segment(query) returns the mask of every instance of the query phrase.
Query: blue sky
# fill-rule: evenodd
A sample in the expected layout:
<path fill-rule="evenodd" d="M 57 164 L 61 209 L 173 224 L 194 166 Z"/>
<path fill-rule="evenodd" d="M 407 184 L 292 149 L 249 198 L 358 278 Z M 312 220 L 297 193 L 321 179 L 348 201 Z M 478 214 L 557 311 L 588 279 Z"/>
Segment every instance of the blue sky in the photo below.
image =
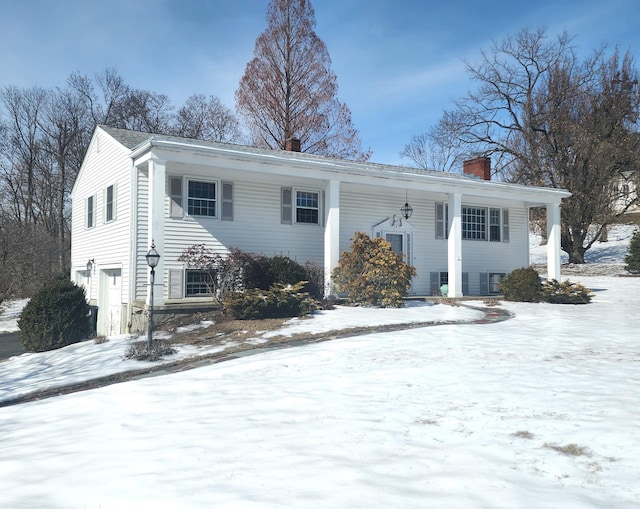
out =
<path fill-rule="evenodd" d="M 492 42 L 525 28 L 545 27 L 552 36 L 565 29 L 574 36 L 578 49 L 585 54 L 604 42 L 640 56 L 640 0 L 539 0 L 535 2 L 456 0 L 311 0 L 316 14 L 316 33 L 326 43 L 339 84 L 338 98 L 350 107 L 354 126 L 359 130 L 363 147 L 372 149 L 372 161 L 393 164 L 402 163 L 399 153 L 412 136 L 425 131 L 438 120 L 442 111 L 472 86 L 465 72 L 463 60 L 478 61 L 480 49 L 489 49 Z M 177 106 L 195 92 L 218 96 L 224 104 L 234 109 L 234 94 L 247 62 L 252 58 L 255 40 L 266 27 L 267 0 L 21 0 L 0 0 L 0 86 L 45 87 L 63 86 L 70 73 L 77 71 L 90 76 L 114 66 L 130 86 L 167 94 Z"/>

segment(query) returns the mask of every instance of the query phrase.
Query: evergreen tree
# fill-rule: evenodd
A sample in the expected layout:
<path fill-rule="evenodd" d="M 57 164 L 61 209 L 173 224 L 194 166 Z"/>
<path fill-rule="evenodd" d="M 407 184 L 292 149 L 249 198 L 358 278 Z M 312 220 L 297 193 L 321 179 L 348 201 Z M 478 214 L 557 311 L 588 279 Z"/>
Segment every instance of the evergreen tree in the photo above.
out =
<path fill-rule="evenodd" d="M 628 249 L 628 253 L 624 260 L 626 264 L 625 268 L 628 272 L 636 274 L 640 272 L 640 229 L 636 228 L 633 235 Z"/>

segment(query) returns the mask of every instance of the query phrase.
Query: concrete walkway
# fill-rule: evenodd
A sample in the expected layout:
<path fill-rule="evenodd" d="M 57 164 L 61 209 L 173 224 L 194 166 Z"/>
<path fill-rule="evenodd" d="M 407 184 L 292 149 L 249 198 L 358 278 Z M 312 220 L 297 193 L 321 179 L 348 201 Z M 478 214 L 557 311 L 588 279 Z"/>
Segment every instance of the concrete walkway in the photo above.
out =
<path fill-rule="evenodd" d="M 280 337 L 263 345 L 246 344 L 224 351 L 183 360 L 155 365 L 149 365 L 138 370 L 129 371 L 55 388 L 38 391 L 11 399 L 0 401 L 0 407 L 4 407 L 102 387 L 118 383 L 176 373 L 270 351 L 313 344 L 347 337 L 444 325 L 490 324 L 504 321 L 513 317 L 513 313 L 498 307 L 479 307 L 462 304 L 466 308 L 482 311 L 483 317 L 472 320 L 448 320 L 385 325 L 345 329 L 328 333 L 323 333 L 312 335 L 305 335 L 304 339 L 294 336 L 284 338 Z"/>

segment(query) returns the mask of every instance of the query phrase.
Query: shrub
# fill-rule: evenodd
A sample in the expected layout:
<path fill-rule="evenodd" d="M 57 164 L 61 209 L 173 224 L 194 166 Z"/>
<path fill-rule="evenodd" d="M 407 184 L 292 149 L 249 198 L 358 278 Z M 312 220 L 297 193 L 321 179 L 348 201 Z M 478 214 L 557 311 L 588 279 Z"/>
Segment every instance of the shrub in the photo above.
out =
<path fill-rule="evenodd" d="M 520 268 L 513 271 L 503 278 L 500 284 L 500 288 L 506 300 L 521 302 L 539 302 L 541 293 L 541 281 L 538 273 L 534 268 Z"/>
<path fill-rule="evenodd" d="M 274 281 L 273 271 L 270 264 L 269 258 L 263 255 L 258 255 L 237 249 L 231 249 L 228 256 L 224 261 L 221 267 L 225 279 L 234 282 L 226 288 L 230 291 L 236 291 L 242 289 L 269 289 Z"/>
<path fill-rule="evenodd" d="M 310 296 L 317 300 L 323 300 L 325 296 L 324 266 L 308 261 L 305 264 L 305 271 L 306 275 L 305 278 L 308 283 L 306 289 L 309 292 Z"/>
<path fill-rule="evenodd" d="M 60 348 L 80 341 L 87 338 L 90 333 L 89 307 L 85 298 L 84 290 L 64 276 L 58 276 L 48 282 L 32 297 L 23 310 L 18 323 L 20 329 L 19 336 L 22 343 L 26 350 L 34 352 L 41 352 Z"/>
<path fill-rule="evenodd" d="M 307 280 L 307 273 L 304 266 L 303 266 L 294 260 L 286 256 L 279 255 L 279 256 L 270 257 L 269 262 L 273 279 L 273 283 L 292 284 Z"/>
<path fill-rule="evenodd" d="M 224 299 L 225 312 L 237 319 L 251 319 L 280 318 L 301 316 L 318 309 L 318 304 L 314 299 L 310 298 L 308 292 L 301 291 L 306 283 L 302 281 L 293 285 L 275 284 L 269 290 L 251 289 L 239 292 L 229 292 Z"/>
<path fill-rule="evenodd" d="M 346 292 L 350 300 L 356 303 L 371 305 L 379 305 L 385 307 L 399 307 L 403 305 L 403 299 L 406 295 L 411 283 L 411 277 L 416 274 L 415 268 L 403 261 L 401 256 L 393 251 L 389 242 L 382 238 L 371 238 L 363 232 L 356 232 L 352 240 L 351 251 L 343 251 L 338 265 L 334 270 L 332 274 L 336 292 Z"/>
<path fill-rule="evenodd" d="M 547 302 L 557 304 L 588 304 L 591 300 L 592 296 L 589 290 L 579 283 L 574 283 L 568 280 L 561 282 L 554 280 L 547 280 L 542 286 L 542 299 Z"/>
<path fill-rule="evenodd" d="M 152 341 L 151 347 L 147 349 L 147 341 L 138 341 L 129 345 L 125 351 L 124 358 L 142 361 L 156 361 L 167 355 L 175 354 L 177 351 L 169 341 L 156 339 Z"/>
<path fill-rule="evenodd" d="M 624 260 L 626 264 L 625 269 L 629 272 L 633 274 L 640 274 L 640 229 L 636 228 L 634 232 L 628 248 L 628 253 Z"/>

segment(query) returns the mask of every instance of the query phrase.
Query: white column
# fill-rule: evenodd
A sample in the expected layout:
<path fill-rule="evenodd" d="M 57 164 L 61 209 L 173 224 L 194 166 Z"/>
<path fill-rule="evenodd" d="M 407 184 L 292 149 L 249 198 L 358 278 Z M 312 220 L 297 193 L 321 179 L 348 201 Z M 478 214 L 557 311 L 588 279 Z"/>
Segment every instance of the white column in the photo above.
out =
<path fill-rule="evenodd" d="M 547 220 L 547 275 L 548 279 L 561 280 L 561 264 L 560 260 L 561 242 L 561 217 L 560 204 L 556 203 L 552 204 L 547 204 L 546 208 Z"/>
<path fill-rule="evenodd" d="M 147 248 L 143 255 L 151 248 L 151 244 L 155 243 L 155 248 L 160 255 L 159 263 L 155 270 L 154 299 L 154 306 L 164 304 L 164 281 L 165 281 L 163 260 L 165 255 L 164 230 L 165 225 L 164 217 L 165 215 L 164 206 L 166 191 L 166 161 L 155 159 L 150 159 L 148 163 L 149 186 L 148 203 L 148 225 Z M 151 271 L 148 267 L 148 280 L 147 305 L 150 305 L 150 293 Z M 143 258 L 145 265 L 147 260 Z"/>
<path fill-rule="evenodd" d="M 448 245 L 448 297 L 453 298 L 462 297 L 462 227 L 461 208 L 462 194 L 449 194 L 448 199 L 449 222 Z"/>
<path fill-rule="evenodd" d="M 339 240 L 340 236 L 340 182 L 335 180 L 331 180 L 326 187 L 326 220 L 324 236 L 324 262 L 325 284 L 325 295 L 329 295 L 331 287 L 331 271 L 338 265 L 340 252 Z"/>

